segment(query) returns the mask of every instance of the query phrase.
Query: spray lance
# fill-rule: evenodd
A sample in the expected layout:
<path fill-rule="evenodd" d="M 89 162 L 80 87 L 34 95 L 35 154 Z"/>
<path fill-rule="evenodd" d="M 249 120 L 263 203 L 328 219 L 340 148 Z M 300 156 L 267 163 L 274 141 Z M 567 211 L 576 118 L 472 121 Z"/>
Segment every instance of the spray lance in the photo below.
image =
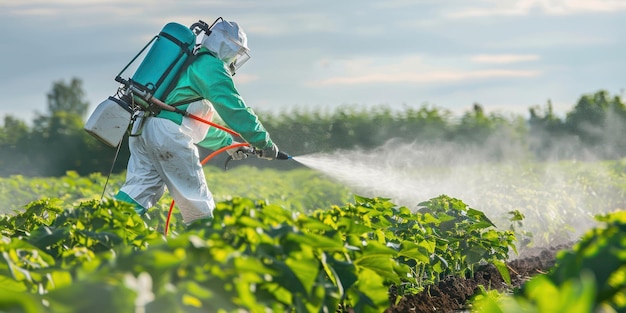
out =
<path fill-rule="evenodd" d="M 249 146 L 246 146 L 242 147 L 242 151 L 247 155 L 254 155 L 258 157 L 260 156 L 261 152 L 262 151 L 258 149 L 253 147 Z M 293 158 L 285 152 L 279 151 L 276 158 L 278 160 L 287 160 Z M 229 155 L 226 160 L 224 164 L 224 169 L 228 171 L 228 166 L 229 162 L 233 160 L 233 157 Z"/>

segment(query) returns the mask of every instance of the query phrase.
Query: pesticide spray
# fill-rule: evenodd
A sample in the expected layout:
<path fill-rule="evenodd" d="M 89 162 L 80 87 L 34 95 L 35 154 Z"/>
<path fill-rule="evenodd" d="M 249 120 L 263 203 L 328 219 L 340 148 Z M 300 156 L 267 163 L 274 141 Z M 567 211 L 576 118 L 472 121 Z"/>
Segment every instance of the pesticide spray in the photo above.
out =
<path fill-rule="evenodd" d="M 294 156 L 293 160 L 318 171 L 351 188 L 355 194 L 367 197 L 387 197 L 394 203 L 415 210 L 419 203 L 444 194 L 459 199 L 471 207 L 482 211 L 501 229 L 508 229 L 511 225 L 509 212 L 517 210 L 526 217 L 517 231 L 532 234 L 537 247 L 571 242 L 595 224 L 592 215 L 606 211 L 611 207 L 585 207 L 586 204 L 597 202 L 597 196 L 585 190 L 589 186 L 577 180 L 571 169 L 577 169 L 578 164 L 541 164 L 525 161 L 517 148 L 513 148 L 507 160 L 495 163 L 487 160 L 491 151 L 467 148 L 457 144 L 408 144 L 391 141 L 380 148 L 369 150 L 338 151 L 334 153 Z M 601 181 L 606 171 L 598 168 L 591 171 Z M 619 202 L 607 199 L 607 204 Z"/>
<path fill-rule="evenodd" d="M 444 194 L 451 196 L 466 194 L 475 191 L 472 183 L 467 179 L 477 180 L 477 175 L 488 181 L 487 175 L 494 175 L 488 171 L 475 171 L 479 165 L 477 161 L 483 157 L 466 149 L 461 154 L 459 148 L 452 145 L 436 145 L 431 146 L 412 144 L 403 144 L 391 141 L 385 145 L 369 151 L 363 150 L 341 151 L 328 154 L 315 154 L 293 157 L 294 160 L 306 166 L 324 173 L 330 177 L 352 188 L 355 192 L 365 196 L 372 197 L 377 196 L 390 198 L 397 204 L 409 207 L 414 206 L 420 202 Z"/>

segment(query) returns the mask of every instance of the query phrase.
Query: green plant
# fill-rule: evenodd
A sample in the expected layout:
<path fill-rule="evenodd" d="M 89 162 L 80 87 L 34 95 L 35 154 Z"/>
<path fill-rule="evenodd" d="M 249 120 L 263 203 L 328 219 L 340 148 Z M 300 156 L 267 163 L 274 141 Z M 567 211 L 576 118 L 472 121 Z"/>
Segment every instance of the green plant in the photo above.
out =
<path fill-rule="evenodd" d="M 496 299 L 485 297 L 475 297 L 477 312 L 585 312 L 624 312 L 626 308 L 626 252 L 626 211 L 619 211 L 608 214 L 596 216 L 604 225 L 589 230 L 572 249 L 561 251 L 557 257 L 556 266 L 547 274 L 534 277 L 513 294 Z"/>
<path fill-rule="evenodd" d="M 430 284 L 439 273 L 465 273 L 475 262 L 492 261 L 500 254 L 464 255 L 468 250 L 456 249 L 452 234 L 463 232 L 466 238 L 477 236 L 467 243 L 493 244 L 493 250 L 507 249 L 511 242 L 504 242 L 506 246 L 495 247 L 495 241 L 482 241 L 482 234 L 489 235 L 491 226 L 479 212 L 469 209 L 459 200 L 442 196 L 432 200 L 429 206 L 453 204 L 440 214 L 413 213 L 407 207 L 398 207 L 386 199 L 356 197 L 354 204 L 306 213 L 287 210 L 280 206 L 244 198 L 235 198 L 217 203 L 213 219 L 197 221 L 186 227 L 176 223 L 167 239 L 151 223 L 140 218 L 128 203 L 90 200 L 65 208 L 61 200 L 45 199 L 29 204 L 23 212 L 0 216 L 0 225 L 4 225 L 0 249 L 4 258 L 0 260 L 0 290 L 17 290 L 31 295 L 33 301 L 44 306 L 43 312 L 126 311 L 133 306 L 152 312 L 234 312 L 240 310 L 255 312 L 321 312 L 351 309 L 360 312 L 379 312 L 390 306 L 388 291 L 392 285 Z M 456 224 L 444 224 L 452 220 L 442 218 L 444 213 L 465 212 L 471 217 L 467 219 L 461 213 Z M 17 307 L 24 303 L 5 301 L 0 306 Z M 443 264 L 456 264 L 464 268 L 448 267 Z M 446 231 L 432 230 L 443 225 Z M 430 269 L 435 263 L 440 269 Z"/>

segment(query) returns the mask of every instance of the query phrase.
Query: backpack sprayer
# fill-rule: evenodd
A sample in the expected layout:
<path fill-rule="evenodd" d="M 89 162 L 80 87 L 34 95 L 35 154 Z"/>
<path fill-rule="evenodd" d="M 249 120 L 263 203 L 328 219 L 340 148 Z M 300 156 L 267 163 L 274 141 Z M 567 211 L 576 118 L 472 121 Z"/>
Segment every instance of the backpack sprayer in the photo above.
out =
<path fill-rule="evenodd" d="M 211 34 L 211 29 L 218 21 L 223 20 L 220 16 L 210 25 L 200 20 L 189 27 L 173 22 L 166 24 L 158 35 L 154 36 L 120 72 L 114 80 L 122 84 L 115 95 L 109 97 L 98 105 L 84 126 L 85 131 L 109 146 L 118 148 L 130 124 L 139 112 L 151 112 L 155 113 L 161 110 L 172 111 L 240 137 L 238 134 L 227 128 L 167 104 L 164 101 L 175 86 L 182 71 L 195 60 L 203 33 L 207 35 Z M 152 45 L 145 57 L 131 78 L 123 79 L 122 75 L 152 43 Z M 281 151 L 276 158 L 283 160 L 291 158 Z M 247 153 L 259 156 L 261 152 L 251 147 Z"/>
<path fill-rule="evenodd" d="M 122 70 L 114 79 L 121 84 L 115 95 L 109 97 L 99 104 L 86 123 L 83 129 L 102 142 L 112 147 L 117 147 L 138 112 L 143 111 L 150 111 L 155 112 L 162 109 L 179 113 L 188 116 L 185 112 L 163 103 L 170 91 L 175 87 L 179 74 L 194 58 L 198 47 L 196 39 L 202 32 L 209 35 L 210 27 L 202 20 L 189 27 L 173 22 L 166 24 L 158 35 L 154 36 Z M 122 75 L 150 45 L 151 47 L 131 78 L 124 79 Z"/>

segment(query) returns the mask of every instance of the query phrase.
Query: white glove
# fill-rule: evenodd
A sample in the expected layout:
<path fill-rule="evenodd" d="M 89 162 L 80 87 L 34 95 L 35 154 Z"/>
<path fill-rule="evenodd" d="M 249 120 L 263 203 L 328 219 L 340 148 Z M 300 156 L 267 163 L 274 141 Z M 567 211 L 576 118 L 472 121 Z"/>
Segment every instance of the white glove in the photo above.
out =
<path fill-rule="evenodd" d="M 262 149 L 260 151 L 258 156 L 261 158 L 265 159 L 270 160 L 276 159 L 277 156 L 279 151 L 278 147 L 274 144 L 272 144 L 272 146 L 268 148 Z"/>
<path fill-rule="evenodd" d="M 232 159 L 233 160 L 242 160 L 247 158 L 249 154 L 253 152 L 252 148 L 248 146 L 243 146 L 235 148 L 226 150 Z M 233 142 L 234 145 L 237 142 Z"/>

